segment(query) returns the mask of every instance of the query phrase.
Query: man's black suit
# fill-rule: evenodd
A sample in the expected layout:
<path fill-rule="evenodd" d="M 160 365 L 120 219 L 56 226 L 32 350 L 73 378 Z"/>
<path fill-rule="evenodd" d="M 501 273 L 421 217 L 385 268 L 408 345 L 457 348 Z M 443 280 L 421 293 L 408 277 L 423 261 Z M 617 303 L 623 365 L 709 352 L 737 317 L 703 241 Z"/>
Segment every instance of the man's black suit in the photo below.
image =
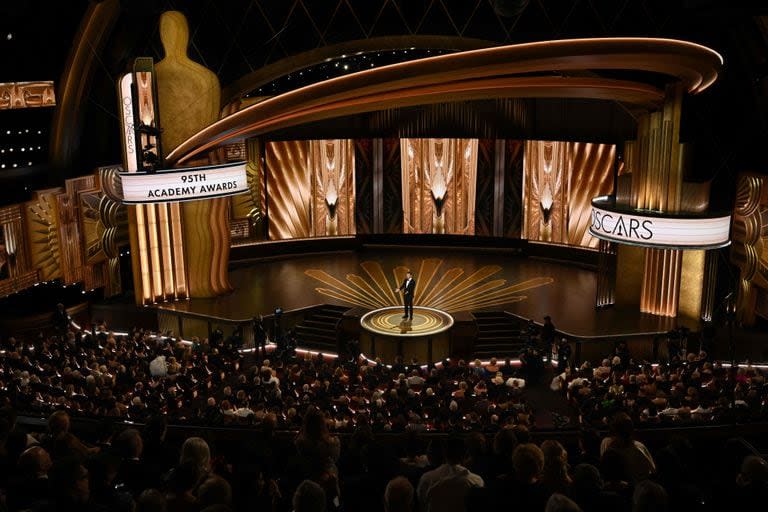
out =
<path fill-rule="evenodd" d="M 410 280 L 406 278 L 403 282 L 399 289 L 403 292 L 404 306 L 404 317 L 409 317 L 411 320 L 413 317 L 413 300 L 415 289 L 416 284 L 415 279 L 411 278 Z"/>

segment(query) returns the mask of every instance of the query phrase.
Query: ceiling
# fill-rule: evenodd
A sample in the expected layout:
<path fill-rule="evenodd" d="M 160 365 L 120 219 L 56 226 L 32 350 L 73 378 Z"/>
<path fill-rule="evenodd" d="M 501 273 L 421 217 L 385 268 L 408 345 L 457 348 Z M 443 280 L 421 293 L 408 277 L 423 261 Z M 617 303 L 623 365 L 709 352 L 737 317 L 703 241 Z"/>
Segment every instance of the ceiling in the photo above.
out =
<path fill-rule="evenodd" d="M 69 165 L 46 178 L 53 183 L 68 175 L 80 175 L 96 166 L 119 160 L 118 123 L 114 83 L 136 56 L 163 57 L 156 23 L 163 10 L 181 10 L 189 20 L 191 36 L 189 55 L 217 73 L 224 88 L 251 73 L 279 64 L 297 55 L 335 45 L 390 36 L 438 36 L 484 40 L 489 45 L 575 37 L 624 36 L 652 36 L 688 39 L 710 46 L 725 55 L 726 66 L 718 85 L 686 104 L 685 136 L 700 142 L 704 177 L 725 176 L 726 181 L 744 167 L 768 169 L 768 159 L 761 148 L 768 135 L 765 77 L 768 73 L 765 24 L 758 21 L 768 8 L 736 9 L 726 0 L 576 0 L 570 1 L 516 0 L 120 0 L 120 15 L 103 50 L 98 53 L 92 76 L 84 93 L 82 127 L 84 142 Z M 27 0 L 0 3 L 0 81 L 60 80 L 78 25 L 89 4 L 87 0 Z M 0 129 L 20 119 L 0 113 Z"/>

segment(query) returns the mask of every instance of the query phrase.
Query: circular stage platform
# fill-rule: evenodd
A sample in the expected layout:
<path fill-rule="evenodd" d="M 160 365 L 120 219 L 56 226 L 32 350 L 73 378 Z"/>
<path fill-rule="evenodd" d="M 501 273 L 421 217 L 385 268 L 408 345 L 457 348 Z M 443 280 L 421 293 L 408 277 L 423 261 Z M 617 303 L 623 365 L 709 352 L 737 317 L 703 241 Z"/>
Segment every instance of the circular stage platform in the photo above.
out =
<path fill-rule="evenodd" d="M 402 356 L 405 361 L 415 359 L 422 363 L 438 361 L 450 355 L 450 341 L 449 332 L 455 321 L 450 314 L 437 309 L 421 306 L 413 306 L 413 320 L 403 319 L 403 306 L 391 306 L 370 311 L 361 317 L 360 324 L 363 329 L 360 338 L 360 349 L 366 356 L 379 359 L 387 363 L 393 362 L 397 356 Z"/>
<path fill-rule="evenodd" d="M 404 310 L 402 306 L 395 306 L 377 309 L 369 312 L 362 316 L 360 322 L 362 327 L 374 335 L 414 337 L 433 336 L 448 330 L 453 326 L 454 320 L 452 316 L 445 312 L 433 308 L 418 306 L 413 306 L 413 319 L 409 320 L 402 318 Z"/>

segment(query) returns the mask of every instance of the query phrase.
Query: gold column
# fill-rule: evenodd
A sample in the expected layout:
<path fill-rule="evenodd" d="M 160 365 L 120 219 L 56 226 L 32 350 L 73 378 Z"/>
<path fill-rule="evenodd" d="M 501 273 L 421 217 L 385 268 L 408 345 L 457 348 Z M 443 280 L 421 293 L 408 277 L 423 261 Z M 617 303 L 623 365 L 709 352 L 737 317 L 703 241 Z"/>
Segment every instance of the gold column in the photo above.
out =
<path fill-rule="evenodd" d="M 667 86 L 665 102 L 662 111 L 645 115 L 639 120 L 637 141 L 629 146 L 626 163 L 632 176 L 630 207 L 672 213 L 680 211 L 683 180 L 682 150 L 679 141 L 683 89 L 680 84 Z M 677 316 L 678 309 L 683 256 L 681 250 L 644 249 L 642 281 L 640 287 L 640 308 L 642 312 L 665 316 Z"/>

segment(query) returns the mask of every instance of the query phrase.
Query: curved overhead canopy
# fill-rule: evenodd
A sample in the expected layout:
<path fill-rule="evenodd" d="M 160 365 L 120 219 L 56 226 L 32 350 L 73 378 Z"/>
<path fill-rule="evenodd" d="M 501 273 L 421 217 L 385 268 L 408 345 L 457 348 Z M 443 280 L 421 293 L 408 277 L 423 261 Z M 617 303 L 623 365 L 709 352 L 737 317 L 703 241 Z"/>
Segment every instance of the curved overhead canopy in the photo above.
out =
<path fill-rule="evenodd" d="M 661 103 L 664 92 L 655 85 L 643 80 L 618 80 L 600 77 L 599 72 L 614 70 L 648 72 L 668 76 L 670 81 L 680 80 L 688 92 L 695 94 L 704 90 L 716 80 L 724 59 L 716 52 L 701 45 L 685 41 L 655 38 L 598 38 L 549 41 L 480 49 L 405 62 L 359 72 L 310 85 L 267 99 L 219 120 L 183 142 L 167 156 L 168 163 L 180 163 L 227 142 L 313 121 L 388 108 L 451 101 L 500 97 L 534 97 L 589 98 L 626 102 L 652 109 Z"/>

